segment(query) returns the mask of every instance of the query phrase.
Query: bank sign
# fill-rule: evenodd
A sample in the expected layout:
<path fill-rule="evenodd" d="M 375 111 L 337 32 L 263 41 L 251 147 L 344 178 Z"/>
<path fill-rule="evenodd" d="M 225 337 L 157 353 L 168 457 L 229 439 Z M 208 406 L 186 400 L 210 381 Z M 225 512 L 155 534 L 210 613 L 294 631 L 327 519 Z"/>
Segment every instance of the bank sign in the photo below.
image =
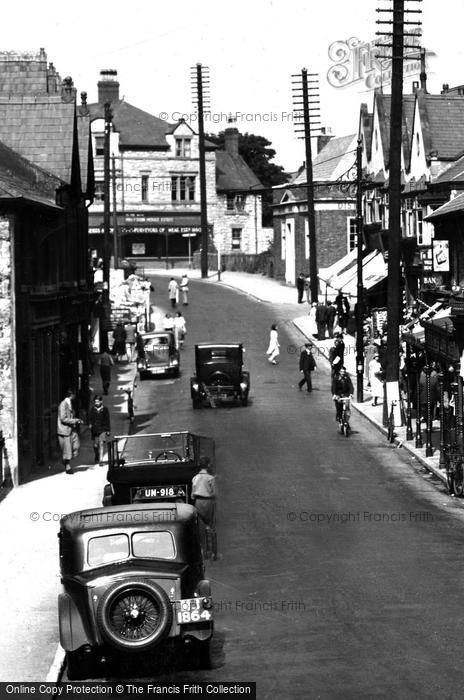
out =
<path fill-rule="evenodd" d="M 342 88 L 362 82 L 367 90 L 391 84 L 392 66 L 391 49 L 383 48 L 381 44 L 391 44 L 391 36 L 379 36 L 378 39 L 367 42 L 354 37 L 341 41 L 336 41 L 329 46 L 328 53 L 329 58 L 333 65 L 330 66 L 327 75 L 327 79 L 330 85 L 335 88 Z M 420 57 L 420 37 L 414 32 L 406 33 L 404 54 L 406 59 L 404 63 L 404 75 L 405 79 L 419 74 L 421 70 Z M 426 51 L 426 57 L 435 56 L 433 52 Z M 385 57 L 379 58 L 379 53 Z"/>

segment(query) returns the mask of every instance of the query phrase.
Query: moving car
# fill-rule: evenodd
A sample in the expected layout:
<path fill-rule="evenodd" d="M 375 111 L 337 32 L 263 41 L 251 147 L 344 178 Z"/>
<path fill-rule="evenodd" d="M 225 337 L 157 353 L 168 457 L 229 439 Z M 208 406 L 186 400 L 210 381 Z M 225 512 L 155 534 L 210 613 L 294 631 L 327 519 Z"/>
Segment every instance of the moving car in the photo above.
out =
<path fill-rule="evenodd" d="M 141 380 L 145 380 L 148 376 L 163 375 L 179 376 L 180 368 L 180 357 L 179 352 L 176 346 L 174 333 L 169 331 L 155 331 L 143 335 L 142 340 L 143 346 L 138 350 L 137 366 Z"/>
<path fill-rule="evenodd" d="M 204 402 L 208 401 L 211 406 L 215 407 L 217 402 L 239 400 L 243 407 L 247 405 L 250 386 L 250 372 L 242 370 L 244 349 L 242 343 L 204 344 L 195 345 L 195 360 L 196 374 L 190 380 L 192 404 L 195 409 L 203 406 Z"/>
<path fill-rule="evenodd" d="M 103 506 L 122 504 L 177 500 L 181 500 L 187 503 L 191 501 L 191 482 L 193 477 L 201 468 L 200 459 L 204 457 L 208 459 L 210 471 L 214 473 L 215 444 L 213 439 L 186 431 L 116 436 L 108 445 L 108 469 L 107 478 L 109 483 L 104 487 Z M 119 449 L 120 443 L 125 445 L 123 453 Z"/>
<path fill-rule="evenodd" d="M 209 643 L 213 633 L 213 605 L 210 582 L 204 578 L 204 563 L 200 545 L 198 515 L 194 507 L 186 504 L 160 503 L 85 510 L 65 515 L 60 521 L 59 550 L 62 591 L 58 599 L 60 642 L 66 654 L 68 679 L 75 680 L 102 674 L 101 665 L 131 655 L 155 657 L 157 649 L 182 644 L 195 651 L 199 664 L 209 666 Z"/>

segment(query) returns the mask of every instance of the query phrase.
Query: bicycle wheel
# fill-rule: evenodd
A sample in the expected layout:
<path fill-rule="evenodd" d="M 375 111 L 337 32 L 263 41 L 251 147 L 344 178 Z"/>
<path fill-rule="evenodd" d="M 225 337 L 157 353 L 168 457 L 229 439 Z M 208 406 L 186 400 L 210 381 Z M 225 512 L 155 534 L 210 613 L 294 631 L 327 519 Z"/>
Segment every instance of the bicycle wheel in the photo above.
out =
<path fill-rule="evenodd" d="M 453 490 L 455 495 L 462 498 L 464 491 L 464 478 L 463 465 L 460 461 L 456 466 L 454 473 L 452 477 L 453 481 Z"/>

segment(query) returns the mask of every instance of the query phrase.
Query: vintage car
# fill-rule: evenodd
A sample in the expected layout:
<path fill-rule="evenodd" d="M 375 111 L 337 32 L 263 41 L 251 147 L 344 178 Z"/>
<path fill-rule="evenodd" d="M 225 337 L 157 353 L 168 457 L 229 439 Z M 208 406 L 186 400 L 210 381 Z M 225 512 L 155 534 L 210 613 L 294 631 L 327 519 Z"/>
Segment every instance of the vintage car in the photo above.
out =
<path fill-rule="evenodd" d="M 150 376 L 159 375 L 166 375 L 179 376 L 180 366 L 180 356 L 176 345 L 174 333 L 167 331 L 154 331 L 143 335 L 138 352 L 137 363 L 140 379 L 143 380 Z"/>
<path fill-rule="evenodd" d="M 210 472 L 214 473 L 215 444 L 213 439 L 186 431 L 117 436 L 108 444 L 108 469 L 107 478 L 109 483 L 104 487 L 103 506 L 122 504 L 175 500 L 180 500 L 187 503 L 191 502 L 191 482 L 193 477 L 200 469 L 200 459 L 204 457 L 208 459 Z M 124 444 L 124 450 L 120 451 L 120 444 Z"/>
<path fill-rule="evenodd" d="M 65 516 L 60 520 L 59 550 L 62 591 L 58 599 L 60 642 L 66 654 L 68 679 L 73 680 L 102 675 L 103 664 L 120 663 L 129 655 L 139 655 L 139 662 L 155 659 L 158 651 L 186 644 L 198 664 L 209 666 L 209 643 L 213 633 L 213 605 L 210 582 L 204 578 L 204 563 L 200 545 L 198 515 L 194 507 L 186 504 L 160 503 L 78 511 Z"/>
<path fill-rule="evenodd" d="M 250 386 L 249 372 L 242 370 L 244 350 L 242 344 L 205 344 L 195 345 L 195 359 L 196 375 L 190 381 L 192 404 L 195 409 L 203 406 L 204 402 L 208 401 L 211 406 L 215 407 L 217 402 L 239 400 L 243 406 L 247 405 Z"/>

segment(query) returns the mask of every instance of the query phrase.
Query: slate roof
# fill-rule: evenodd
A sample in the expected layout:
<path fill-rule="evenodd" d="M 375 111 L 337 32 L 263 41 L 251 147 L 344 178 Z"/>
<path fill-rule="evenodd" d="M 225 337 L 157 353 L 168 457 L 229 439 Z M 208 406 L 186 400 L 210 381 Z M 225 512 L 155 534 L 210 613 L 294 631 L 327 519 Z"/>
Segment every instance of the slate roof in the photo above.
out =
<path fill-rule="evenodd" d="M 462 156 L 450 166 L 443 171 L 439 176 L 434 179 L 433 184 L 448 183 L 464 183 L 464 156 Z"/>
<path fill-rule="evenodd" d="M 461 155 L 464 149 L 464 96 L 456 95 L 451 96 L 447 94 L 441 95 L 430 95 L 419 91 L 418 98 L 424 137 L 424 144 L 427 155 L 432 151 L 437 151 L 438 160 L 454 160 Z"/>
<path fill-rule="evenodd" d="M 123 100 L 111 102 L 111 107 L 113 115 L 113 124 L 115 129 L 119 134 L 120 148 L 148 148 L 156 150 L 167 150 L 169 145 L 166 139 L 166 133 L 170 133 L 175 126 L 144 111 Z M 91 120 L 104 117 L 104 106 L 98 103 L 88 104 Z"/>
<path fill-rule="evenodd" d="M 353 167 L 356 157 L 355 153 L 357 144 L 357 134 L 352 134 L 347 136 L 333 138 L 325 145 L 313 160 L 313 181 L 318 182 L 332 182 L 341 177 Z M 292 184 L 304 184 L 306 181 L 306 168 L 297 176 Z"/>
<path fill-rule="evenodd" d="M 222 150 L 216 150 L 216 187 L 218 191 L 248 191 L 252 189 L 257 192 L 263 189 L 263 185 L 244 160 L 240 155 L 236 155 Z"/>
<path fill-rule="evenodd" d="M 58 208 L 56 204 L 56 191 L 64 184 L 59 179 L 31 163 L 0 141 L 0 200 L 22 199 L 43 204 L 49 207 Z"/>
<path fill-rule="evenodd" d="M 462 193 L 440 207 L 426 218 L 427 221 L 433 221 L 450 216 L 464 213 L 464 193 Z"/>
<path fill-rule="evenodd" d="M 63 182 L 71 183 L 73 150 L 73 138 L 75 123 L 75 107 L 74 102 L 63 102 L 61 95 L 35 96 L 7 96 L 0 95 L 0 140 L 35 164 L 60 178 Z"/>

